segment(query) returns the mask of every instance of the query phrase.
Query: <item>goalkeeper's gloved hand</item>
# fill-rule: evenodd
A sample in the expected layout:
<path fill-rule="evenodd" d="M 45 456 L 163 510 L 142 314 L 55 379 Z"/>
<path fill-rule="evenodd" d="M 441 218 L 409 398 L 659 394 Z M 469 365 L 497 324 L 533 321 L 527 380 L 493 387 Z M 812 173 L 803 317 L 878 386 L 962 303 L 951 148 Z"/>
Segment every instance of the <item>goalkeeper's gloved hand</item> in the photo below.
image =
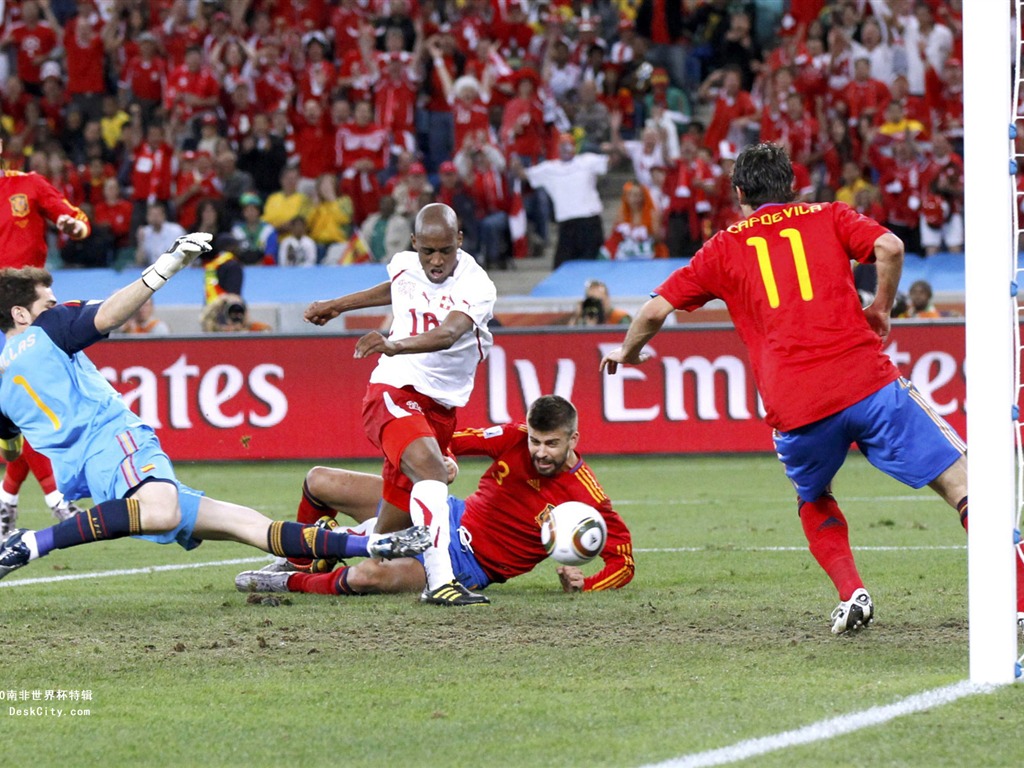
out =
<path fill-rule="evenodd" d="M 185 235 L 178 238 L 174 243 L 171 250 L 163 254 L 150 266 L 144 270 L 141 278 L 148 288 L 154 292 L 160 288 L 175 274 L 193 262 L 198 255 L 212 250 L 212 234 L 199 232 Z"/>

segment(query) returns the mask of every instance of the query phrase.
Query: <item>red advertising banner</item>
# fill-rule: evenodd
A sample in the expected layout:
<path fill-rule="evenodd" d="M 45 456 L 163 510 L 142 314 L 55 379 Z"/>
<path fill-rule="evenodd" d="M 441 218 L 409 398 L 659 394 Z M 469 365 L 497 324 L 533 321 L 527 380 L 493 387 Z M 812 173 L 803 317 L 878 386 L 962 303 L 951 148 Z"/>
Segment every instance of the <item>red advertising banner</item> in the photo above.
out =
<path fill-rule="evenodd" d="M 377 457 L 377 453 L 363 434 L 360 404 L 374 361 L 352 359 L 356 336 L 267 337 L 254 335 L 192 339 L 145 339 L 113 340 L 93 345 L 88 354 L 133 410 L 156 428 L 167 453 L 177 460 L 206 460 Z M 598 365 L 604 351 L 620 343 L 624 330 L 498 331 L 490 357 L 479 367 L 474 395 L 459 415 L 459 426 L 481 426 L 521 419 L 528 404 L 540 394 L 555 393 L 573 400 L 580 412 L 581 451 L 586 455 L 739 452 L 772 451 L 771 430 L 765 423 L 744 349 L 732 328 L 689 325 L 663 330 L 650 345 L 657 356 L 641 367 L 621 369 L 615 376 L 599 375 Z M 965 431 L 964 329 L 961 322 L 895 326 L 886 351 L 926 398 L 962 435 Z M 830 387 L 830 382 L 808 382 L 808 386 Z"/>

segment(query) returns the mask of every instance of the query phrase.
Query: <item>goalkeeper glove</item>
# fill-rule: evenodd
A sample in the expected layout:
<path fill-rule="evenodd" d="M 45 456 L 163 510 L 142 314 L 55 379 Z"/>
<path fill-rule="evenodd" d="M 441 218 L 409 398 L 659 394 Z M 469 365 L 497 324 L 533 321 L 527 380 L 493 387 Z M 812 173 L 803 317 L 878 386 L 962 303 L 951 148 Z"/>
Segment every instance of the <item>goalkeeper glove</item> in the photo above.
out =
<path fill-rule="evenodd" d="M 144 270 L 141 279 L 148 288 L 154 292 L 161 288 L 172 276 L 191 263 L 199 254 L 212 251 L 211 241 L 213 235 L 206 233 L 193 233 L 176 238 L 171 250 L 161 255 L 154 263 Z"/>

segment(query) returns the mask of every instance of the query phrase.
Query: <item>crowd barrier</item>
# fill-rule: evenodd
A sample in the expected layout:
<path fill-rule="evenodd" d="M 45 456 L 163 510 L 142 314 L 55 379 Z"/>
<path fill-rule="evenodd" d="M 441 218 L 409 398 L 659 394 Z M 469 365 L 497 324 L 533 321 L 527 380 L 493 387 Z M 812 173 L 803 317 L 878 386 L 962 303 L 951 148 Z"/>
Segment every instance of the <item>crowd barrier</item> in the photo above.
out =
<path fill-rule="evenodd" d="M 345 459 L 379 456 L 362 433 L 361 402 L 374 361 L 352 359 L 357 334 L 310 336 L 233 335 L 229 337 L 113 339 L 91 347 L 88 354 L 133 410 L 156 429 L 169 455 L 178 460 Z M 643 366 L 622 368 L 616 376 L 599 375 L 598 364 L 605 351 L 619 345 L 624 330 L 497 330 L 491 356 L 479 366 L 474 394 L 458 418 L 461 427 L 487 426 L 522 419 L 529 403 L 540 394 L 555 393 L 571 399 L 580 410 L 580 451 L 584 456 L 616 454 L 668 454 L 772 451 L 771 430 L 761 419 L 762 411 L 744 349 L 731 325 L 687 325 L 664 329 L 650 345 L 657 356 Z M 938 412 L 961 434 L 965 433 L 964 327 L 961 319 L 923 323 L 895 322 L 886 351 Z M 831 382 L 807 381 L 807 387 L 829 387 Z"/>

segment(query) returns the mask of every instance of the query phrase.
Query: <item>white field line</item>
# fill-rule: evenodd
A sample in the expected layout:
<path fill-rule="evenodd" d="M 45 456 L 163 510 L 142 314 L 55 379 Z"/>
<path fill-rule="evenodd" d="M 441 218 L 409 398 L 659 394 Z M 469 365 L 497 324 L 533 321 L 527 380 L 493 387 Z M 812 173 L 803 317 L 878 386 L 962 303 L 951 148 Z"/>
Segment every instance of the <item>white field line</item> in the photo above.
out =
<path fill-rule="evenodd" d="M 878 706 L 821 721 L 793 730 L 769 736 L 745 740 L 729 746 L 688 755 L 649 765 L 643 768 L 701 768 L 724 765 L 780 750 L 830 739 L 865 728 L 883 724 L 896 718 L 954 702 L 964 697 L 995 690 L 994 686 L 975 685 L 967 680 L 959 683 L 913 695 L 889 705 Z"/>
<path fill-rule="evenodd" d="M 270 560 L 269 556 L 193 563 L 162 565 L 127 569 L 81 573 L 6 581 L 0 580 L 0 588 L 89 579 L 150 574 L 160 572 L 173 571 L 229 565 L 264 563 Z M 727 551 L 728 552 L 807 552 L 806 547 L 785 547 L 710 548 L 706 547 L 658 548 L 635 548 L 634 553 L 690 553 Z M 918 551 L 941 550 L 966 550 L 966 546 L 915 546 L 907 547 L 885 546 L 853 547 L 859 551 Z"/>
<path fill-rule="evenodd" d="M 634 548 L 633 553 L 694 553 L 705 552 L 709 553 L 720 552 L 808 552 L 807 546 L 776 546 L 754 547 L 731 547 L 727 546 L 715 547 L 702 546 L 704 547 L 652 548 Z M 966 550 L 967 545 L 935 545 L 933 546 L 856 546 L 851 548 L 856 551 L 921 551 Z"/>
<path fill-rule="evenodd" d="M 47 577 L 21 579 L 10 581 L 0 581 L 0 588 L 78 580 L 110 577 L 149 574 L 159 572 L 192 569 L 215 566 L 262 563 L 266 563 L 270 558 L 265 556 L 256 558 L 243 558 L 217 561 L 151 566 L 138 568 L 71 574 Z"/>

